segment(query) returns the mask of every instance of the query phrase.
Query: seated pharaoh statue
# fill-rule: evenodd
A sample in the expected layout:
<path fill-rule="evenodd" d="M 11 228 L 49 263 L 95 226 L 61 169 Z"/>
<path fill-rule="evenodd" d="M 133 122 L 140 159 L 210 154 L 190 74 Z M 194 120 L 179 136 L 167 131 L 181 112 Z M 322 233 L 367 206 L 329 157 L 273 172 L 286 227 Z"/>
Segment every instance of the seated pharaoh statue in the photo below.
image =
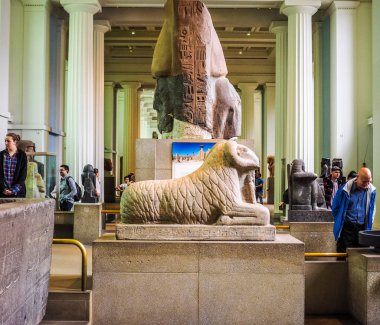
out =
<path fill-rule="evenodd" d="M 152 64 L 152 73 L 157 82 L 154 101 L 154 108 L 158 113 L 158 128 L 160 133 L 167 138 L 209 139 L 214 138 L 229 139 L 236 136 L 240 136 L 241 120 L 241 103 L 239 95 L 226 77 L 227 69 L 223 51 L 215 30 L 208 10 L 201 1 L 175 0 L 168 0 L 165 5 L 165 14 L 164 23 L 155 48 Z"/>
<path fill-rule="evenodd" d="M 303 160 L 299 159 L 295 159 L 288 167 L 289 210 L 326 210 L 326 206 L 323 193 L 317 181 L 317 175 L 314 173 L 305 171 L 305 165 Z"/>

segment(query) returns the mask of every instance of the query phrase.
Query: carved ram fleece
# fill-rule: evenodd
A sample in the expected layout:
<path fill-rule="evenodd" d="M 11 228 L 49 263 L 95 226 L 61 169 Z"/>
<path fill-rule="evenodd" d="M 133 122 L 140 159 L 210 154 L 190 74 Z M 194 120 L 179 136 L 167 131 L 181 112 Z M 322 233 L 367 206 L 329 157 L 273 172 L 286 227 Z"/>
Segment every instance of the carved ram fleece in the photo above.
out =
<path fill-rule="evenodd" d="M 190 224 L 238 224 L 269 225 L 269 210 L 261 204 L 256 203 L 253 171 L 259 167 L 259 161 L 255 153 L 245 146 L 238 144 L 235 140 L 219 141 L 209 153 L 201 167 L 191 174 L 174 180 L 154 180 L 132 183 L 123 193 L 121 201 L 121 213 L 122 221 L 126 223 L 167 223 Z"/>

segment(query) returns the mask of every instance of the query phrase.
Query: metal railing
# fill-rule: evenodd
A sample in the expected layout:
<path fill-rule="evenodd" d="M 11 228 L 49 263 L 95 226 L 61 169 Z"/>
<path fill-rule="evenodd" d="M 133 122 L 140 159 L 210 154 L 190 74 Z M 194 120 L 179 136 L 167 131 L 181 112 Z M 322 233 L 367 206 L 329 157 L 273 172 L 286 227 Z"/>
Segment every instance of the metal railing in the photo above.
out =
<path fill-rule="evenodd" d="M 82 257 L 81 280 L 81 289 L 82 291 L 86 291 L 87 287 L 87 253 L 86 249 L 82 243 L 77 240 L 73 239 L 53 239 L 53 244 L 76 245 L 74 246 L 76 246 L 80 249 Z"/>
<path fill-rule="evenodd" d="M 333 252 L 335 253 L 330 253 L 312 252 L 306 252 L 304 253 L 305 257 L 342 257 L 346 258 L 348 254 L 346 253 L 339 253 Z"/>

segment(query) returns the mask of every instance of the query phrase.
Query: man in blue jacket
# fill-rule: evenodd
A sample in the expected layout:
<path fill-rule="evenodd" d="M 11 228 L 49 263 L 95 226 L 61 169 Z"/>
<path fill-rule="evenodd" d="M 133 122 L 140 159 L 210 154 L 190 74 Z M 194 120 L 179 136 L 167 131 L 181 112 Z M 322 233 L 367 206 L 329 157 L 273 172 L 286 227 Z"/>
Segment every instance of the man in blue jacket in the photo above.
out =
<path fill-rule="evenodd" d="M 362 167 L 359 171 L 358 176 L 348 181 L 345 185 L 340 187 L 333 200 L 332 208 L 332 212 L 334 219 L 334 235 L 337 242 L 337 252 L 346 252 L 346 247 L 359 247 L 358 236 L 360 230 L 371 230 L 375 212 L 375 205 L 376 189 L 371 183 L 372 179 L 371 172 L 368 168 Z"/>

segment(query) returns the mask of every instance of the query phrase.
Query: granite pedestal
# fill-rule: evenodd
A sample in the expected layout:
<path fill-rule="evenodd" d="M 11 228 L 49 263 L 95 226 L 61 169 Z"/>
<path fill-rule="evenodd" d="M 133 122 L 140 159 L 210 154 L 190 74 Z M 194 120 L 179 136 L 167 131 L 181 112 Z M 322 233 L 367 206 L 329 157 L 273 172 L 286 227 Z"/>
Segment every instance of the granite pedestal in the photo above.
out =
<path fill-rule="evenodd" d="M 380 324 L 380 252 L 377 252 L 372 249 L 362 248 L 357 249 L 348 249 L 348 267 L 349 289 L 349 306 L 351 314 L 362 324 L 371 325 L 376 325 Z"/>
<path fill-rule="evenodd" d="M 39 324 L 45 314 L 48 292 L 50 272 L 52 239 L 53 235 L 55 201 L 50 199 L 19 199 L 12 202 L 0 204 L 0 324 L 5 325 L 32 324 Z"/>
<path fill-rule="evenodd" d="M 290 230 L 290 234 L 301 241 L 305 243 L 305 252 L 318 252 L 327 253 L 336 252 L 336 246 L 335 239 L 333 233 L 333 222 L 289 222 Z M 330 258 L 323 258 L 326 259 L 332 259 Z"/>
<path fill-rule="evenodd" d="M 275 241 L 180 241 L 116 240 L 114 235 L 105 235 L 93 243 L 93 324 L 239 324 L 304 324 L 304 292 L 305 288 L 304 269 L 304 244 L 291 235 L 276 235 Z"/>
<path fill-rule="evenodd" d="M 75 239 L 86 245 L 91 245 L 93 241 L 100 237 L 102 234 L 102 216 L 101 218 L 102 203 L 76 203 L 74 206 L 74 239 Z"/>
<path fill-rule="evenodd" d="M 289 210 L 288 213 L 288 221 L 291 222 L 332 222 L 334 221 L 331 210 Z"/>

